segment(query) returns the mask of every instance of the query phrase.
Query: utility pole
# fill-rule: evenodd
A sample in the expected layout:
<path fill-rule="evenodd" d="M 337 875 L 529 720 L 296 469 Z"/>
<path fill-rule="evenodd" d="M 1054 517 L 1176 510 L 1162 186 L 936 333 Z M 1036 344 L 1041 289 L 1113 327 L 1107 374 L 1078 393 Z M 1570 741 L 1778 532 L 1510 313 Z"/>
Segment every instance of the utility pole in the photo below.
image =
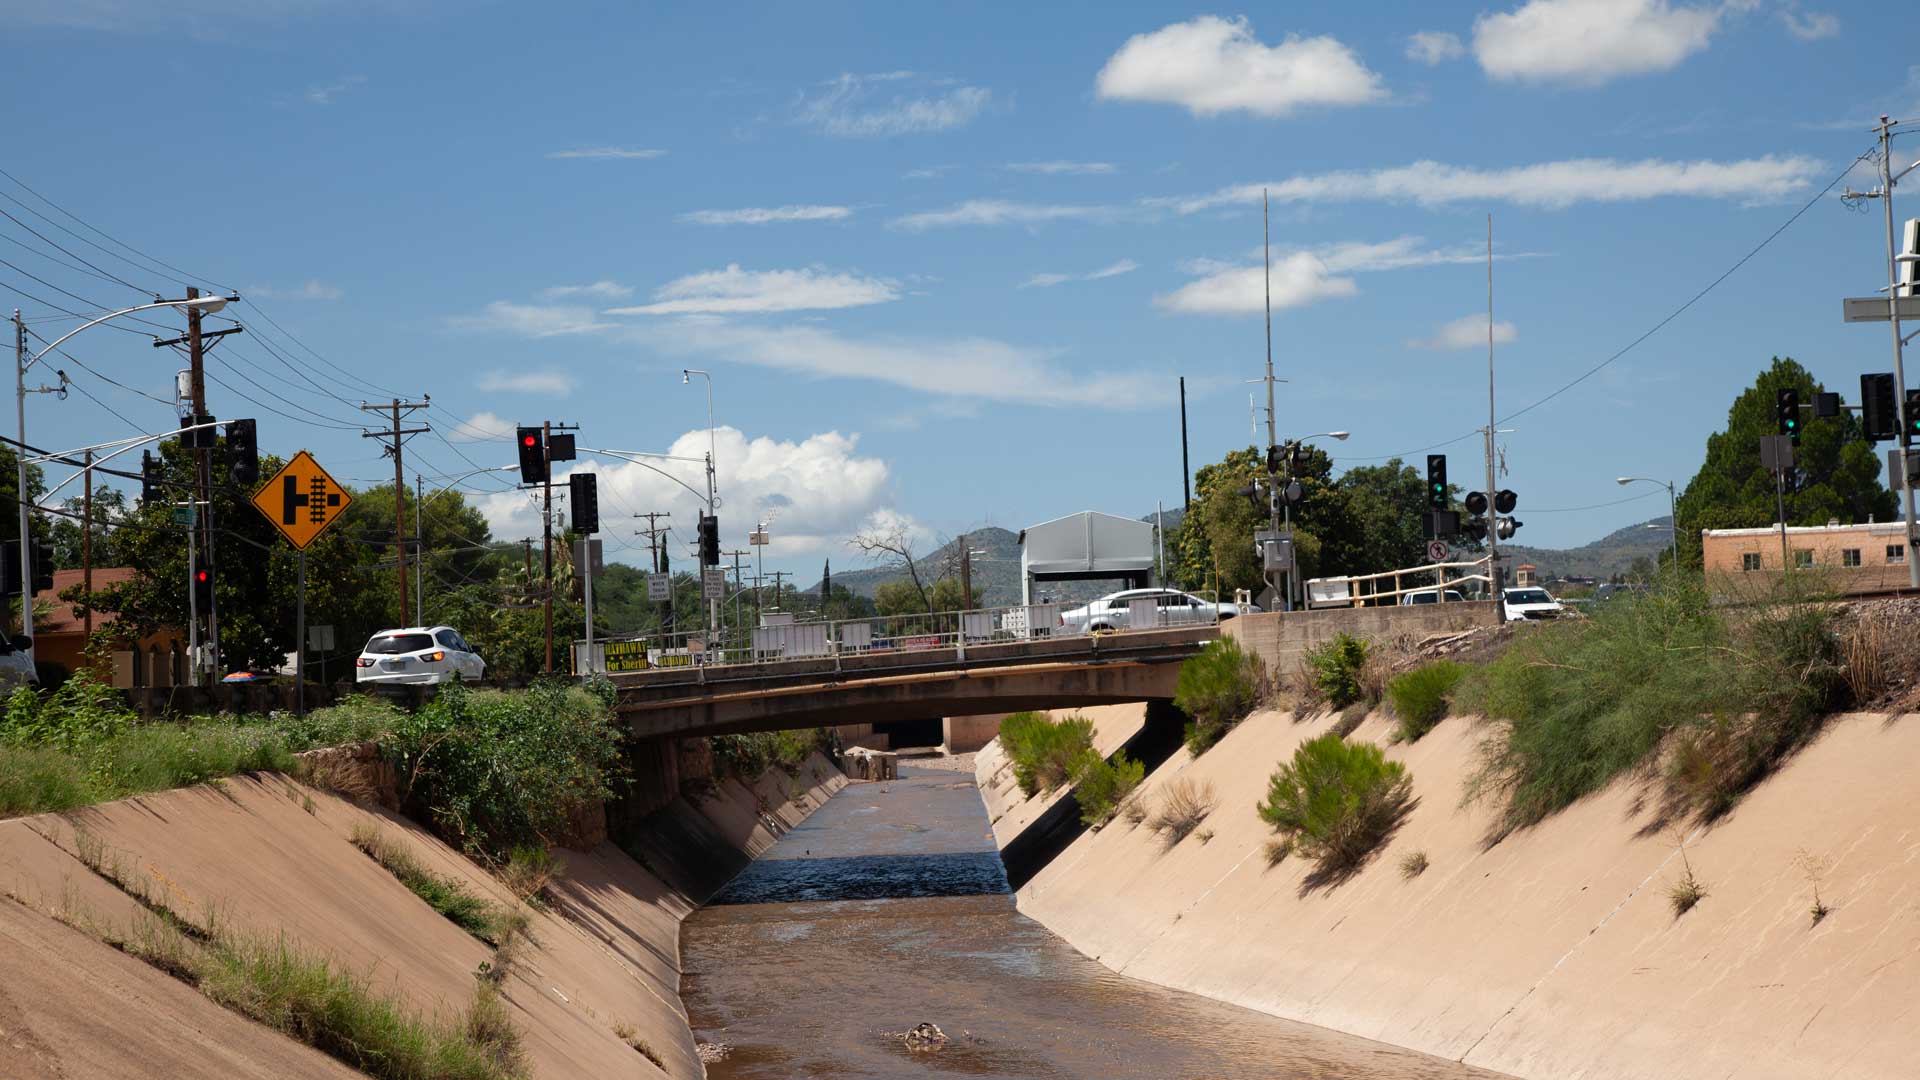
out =
<path fill-rule="evenodd" d="M 1272 349 L 1270 265 L 1270 229 L 1267 194 L 1263 188 L 1263 284 L 1265 296 L 1266 373 L 1264 378 L 1267 400 L 1267 438 L 1269 532 L 1276 536 L 1282 535 L 1282 518 L 1278 474 L 1271 466 L 1274 457 L 1273 448 L 1278 445 L 1275 409 L 1275 380 Z M 1286 583 L 1282 601 L 1282 610 L 1291 611 L 1293 588 L 1292 571 L 1285 571 L 1283 579 Z M 1266 553 L 1264 545 L 1258 545 L 1260 549 L 1262 575 L 1271 590 L 1278 592 L 1282 589 L 1274 580 L 1265 565 Z"/>
<path fill-rule="evenodd" d="M 1485 494 L 1488 501 L 1488 571 L 1490 596 L 1496 604 L 1496 615 L 1504 619 L 1504 604 L 1498 560 L 1499 513 L 1494 503 L 1496 488 L 1495 464 L 1496 460 L 1495 440 L 1496 436 L 1494 381 L 1494 329 L 1492 233 L 1491 214 L 1487 213 L 1488 383 L 1489 417 L 1485 430 L 1486 480 Z M 1437 597 L 1444 601 L 1444 586 Z"/>
<path fill-rule="evenodd" d="M 667 573 L 667 565 L 664 557 L 666 549 L 665 538 L 666 530 L 658 527 L 658 519 L 671 517 L 670 512 L 634 513 L 635 518 L 645 518 L 648 522 L 648 528 L 639 534 L 648 537 L 653 573 Z M 663 602 L 662 625 L 671 629 L 672 615 L 672 594 L 670 586 L 668 599 Z"/>
<path fill-rule="evenodd" d="M 971 552 L 967 534 L 961 534 L 957 539 L 960 549 L 960 582 L 962 589 L 962 610 L 971 610 L 973 606 L 971 583 Z"/>
<path fill-rule="evenodd" d="M 91 515 L 92 493 L 92 451 L 88 450 L 85 454 L 82 530 L 83 592 L 89 599 L 83 619 L 83 633 L 82 644 L 83 652 L 91 646 L 92 620 L 92 559 L 91 542 L 92 524 Z"/>
<path fill-rule="evenodd" d="M 1191 510 L 1191 472 L 1188 439 L 1188 421 L 1186 405 L 1186 397 L 1184 376 L 1180 376 L 1179 381 L 1183 476 L 1183 514 Z"/>
<path fill-rule="evenodd" d="M 773 610 L 780 610 L 783 580 L 790 575 L 787 571 L 776 570 L 766 575 L 773 579 L 774 599 Z"/>
<path fill-rule="evenodd" d="M 416 472 L 416 497 L 415 506 L 416 516 L 415 541 L 416 549 L 414 559 L 415 585 L 416 625 L 426 626 L 424 618 L 424 594 L 422 574 L 425 538 L 422 514 L 424 501 L 422 476 Z"/>
<path fill-rule="evenodd" d="M 402 428 L 402 420 L 416 411 L 429 408 L 429 401 L 425 399 L 418 403 L 404 402 L 396 398 L 386 405 L 361 404 L 359 409 L 370 412 L 389 412 L 391 425 L 387 430 L 362 431 L 362 437 L 388 439 L 391 443 L 384 450 L 393 458 L 395 471 L 395 517 L 396 533 L 394 542 L 398 593 L 397 619 L 404 622 L 407 606 L 407 577 L 406 534 L 404 526 L 404 482 L 403 445 L 405 437 L 430 431 L 430 427 Z"/>
<path fill-rule="evenodd" d="M 215 584 L 219 581 L 217 550 L 213 525 L 210 454 L 203 444 L 207 435 L 195 430 L 194 439 L 196 519 L 193 528 L 200 532 L 200 541 Z M 204 346 L 201 323 L 202 313 L 198 306 L 191 305 L 186 307 L 190 369 L 189 392 L 192 422 L 198 425 L 207 413 L 204 374 Z M 220 658 L 217 597 L 209 589 L 208 631 L 207 640 L 212 653 L 212 680 L 217 682 Z M 190 286 L 186 288 L 186 299 L 196 299 L 199 295 L 197 288 Z M 197 669 L 193 684 L 200 685 Z"/>
<path fill-rule="evenodd" d="M 750 554 L 750 551 L 735 550 L 730 552 L 722 552 L 723 557 L 731 557 L 734 563 L 736 626 L 743 625 L 744 618 L 741 609 L 742 598 L 745 591 L 742 565 L 742 559 Z M 758 602 L 758 596 L 756 591 L 756 605 Z"/>
<path fill-rule="evenodd" d="M 1902 465 L 1912 472 L 1907 460 L 1912 452 L 1912 426 L 1915 419 L 1908 414 L 1907 385 L 1904 379 L 1902 326 L 1898 308 L 1901 290 L 1898 273 L 1898 246 L 1892 202 L 1892 190 L 1898 180 L 1914 170 L 1911 166 L 1896 176 L 1892 171 L 1891 139 L 1900 123 L 1883 114 L 1877 127 L 1880 145 L 1880 186 L 1878 191 L 1855 197 L 1878 197 L 1882 201 L 1887 235 L 1888 306 L 1892 340 L 1896 415 L 1899 421 L 1899 445 L 1902 451 Z M 1903 502 L 1910 586 L 1920 589 L 1920 537 L 1916 537 L 1916 503 L 1914 485 L 1910 482 L 1903 485 Z"/>

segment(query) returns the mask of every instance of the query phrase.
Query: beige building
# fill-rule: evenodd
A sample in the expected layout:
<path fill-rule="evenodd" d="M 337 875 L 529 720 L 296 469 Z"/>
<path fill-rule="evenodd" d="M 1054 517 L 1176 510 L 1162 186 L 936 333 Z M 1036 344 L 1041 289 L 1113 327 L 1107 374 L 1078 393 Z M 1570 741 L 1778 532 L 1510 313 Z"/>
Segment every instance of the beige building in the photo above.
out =
<path fill-rule="evenodd" d="M 1787 557 L 1795 569 L 1823 571 L 1845 592 L 1860 593 L 1900 590 L 1909 585 L 1908 546 L 1903 542 L 1904 524 L 1899 522 L 1854 525 L 1790 526 L 1785 531 Z M 1703 565 L 1708 576 L 1738 579 L 1741 575 L 1782 571 L 1781 530 L 1777 527 L 1703 530 Z"/>

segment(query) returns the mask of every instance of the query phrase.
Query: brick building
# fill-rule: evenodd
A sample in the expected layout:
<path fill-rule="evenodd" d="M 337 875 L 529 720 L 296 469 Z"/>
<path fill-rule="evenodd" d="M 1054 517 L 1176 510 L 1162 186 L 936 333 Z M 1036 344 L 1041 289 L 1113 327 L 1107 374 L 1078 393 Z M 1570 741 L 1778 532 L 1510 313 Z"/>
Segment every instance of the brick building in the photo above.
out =
<path fill-rule="evenodd" d="M 1889 591 L 1907 588 L 1909 581 L 1908 559 L 1913 555 L 1903 541 L 1904 523 L 1895 522 L 1854 525 L 1791 526 L 1786 529 L 1786 550 L 1794 568 L 1818 570 L 1826 574 L 1843 592 L 1856 593 Z M 1739 579 L 1743 575 L 1782 571 L 1781 531 L 1777 527 L 1703 530 L 1703 566 L 1709 578 Z"/>
<path fill-rule="evenodd" d="M 53 587 L 35 594 L 34 651 L 38 662 L 58 665 L 69 673 L 82 666 L 85 643 L 85 622 L 59 594 L 82 584 L 83 570 L 55 570 Z M 117 687 L 152 686 L 166 687 L 179 684 L 184 678 L 186 641 L 183 631 L 169 630 L 149 635 L 137 641 L 120 641 L 114 646 L 111 682 Z M 94 568 L 91 581 L 95 591 L 132 579 L 137 571 L 130 567 Z M 92 621 L 96 633 L 116 621 L 114 613 L 95 610 Z"/>

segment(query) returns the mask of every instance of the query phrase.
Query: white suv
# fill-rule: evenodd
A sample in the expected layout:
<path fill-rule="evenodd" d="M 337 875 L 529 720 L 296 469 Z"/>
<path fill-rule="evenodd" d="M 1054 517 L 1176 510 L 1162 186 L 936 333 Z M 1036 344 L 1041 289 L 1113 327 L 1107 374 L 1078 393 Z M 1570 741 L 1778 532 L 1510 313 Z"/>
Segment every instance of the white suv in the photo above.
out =
<path fill-rule="evenodd" d="M 1507 621 L 1520 621 L 1558 618 L 1566 612 L 1564 606 L 1543 589 L 1535 587 L 1507 588 L 1503 593 Z"/>
<path fill-rule="evenodd" d="M 454 629 L 444 626 L 406 628 L 382 631 L 371 637 L 356 661 L 356 682 L 361 683 L 388 684 L 438 684 L 450 681 L 454 675 L 470 680 L 482 677 L 486 664 Z"/>

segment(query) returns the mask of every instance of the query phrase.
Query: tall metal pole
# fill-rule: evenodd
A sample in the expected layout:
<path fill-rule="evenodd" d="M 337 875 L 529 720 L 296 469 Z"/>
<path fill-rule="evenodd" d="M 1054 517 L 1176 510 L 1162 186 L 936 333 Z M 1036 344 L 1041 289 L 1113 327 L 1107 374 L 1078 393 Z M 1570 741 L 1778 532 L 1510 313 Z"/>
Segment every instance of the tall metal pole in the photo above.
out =
<path fill-rule="evenodd" d="M 1275 402 L 1275 381 L 1272 348 L 1270 268 L 1270 229 L 1267 194 L 1263 188 L 1263 279 L 1265 318 L 1266 383 L 1268 440 L 1266 445 L 1270 448 L 1277 445 Z M 1277 534 L 1281 532 L 1282 527 L 1277 474 L 1269 467 L 1269 530 Z M 1283 610 L 1291 611 L 1292 595 L 1292 571 L 1283 573 L 1283 579 L 1286 583 L 1282 605 Z M 1261 551 L 1262 573 L 1270 588 L 1278 590 L 1279 586 L 1268 576 L 1265 567 L 1265 550 Z"/>
<path fill-rule="evenodd" d="M 1787 531 L 1787 525 L 1784 514 L 1784 479 L 1785 467 L 1777 465 L 1774 469 L 1776 484 L 1777 516 L 1782 558 L 1782 567 L 1783 575 L 1790 571 Z"/>
<path fill-rule="evenodd" d="M 307 649 L 306 632 L 306 552 L 301 548 L 297 553 L 296 650 L 295 670 L 296 682 L 296 714 L 305 716 L 305 685 L 304 672 Z"/>
<path fill-rule="evenodd" d="M 92 530 L 91 512 L 92 498 L 92 450 L 85 452 L 84 467 L 84 487 L 82 525 L 83 592 L 89 599 L 83 619 L 83 631 L 82 646 L 84 650 L 90 647 L 92 628 L 92 606 L 91 602 L 92 564 L 91 536 Z"/>
<path fill-rule="evenodd" d="M 1670 536 L 1672 543 L 1672 550 L 1673 568 L 1677 571 L 1679 567 L 1677 501 L 1674 482 L 1670 480 L 1667 484 L 1670 498 Z"/>
<path fill-rule="evenodd" d="M 211 455 L 202 440 L 212 438 L 212 428 L 205 433 L 195 431 L 195 528 L 201 530 L 206 560 L 216 583 L 219 579 L 218 560 L 211 488 Z M 196 305 L 186 307 L 190 369 L 190 394 L 192 422 L 197 425 L 207 413 L 204 372 L 204 346 L 201 329 L 201 309 Z M 210 589 L 207 616 L 207 639 L 212 659 L 209 682 L 217 682 L 221 658 L 217 595 Z M 197 288 L 189 286 L 185 290 L 188 301 L 199 297 Z"/>
<path fill-rule="evenodd" d="M 395 549 L 397 562 L 398 616 L 403 622 L 407 603 L 407 574 L 406 539 L 404 527 L 404 479 L 402 457 L 399 451 L 399 435 L 394 436 L 395 449 L 394 458 L 395 469 L 396 531 Z M 396 397 L 392 402 L 392 419 L 394 432 L 398 432 L 400 427 L 400 401 Z"/>
<path fill-rule="evenodd" d="M 1495 457 L 1496 420 L 1495 416 L 1493 266 L 1491 213 L 1487 217 L 1487 302 L 1488 382 L 1489 418 L 1485 431 L 1486 475 L 1485 495 L 1488 501 L 1488 573 L 1490 594 L 1496 605 L 1496 614 L 1503 619 L 1505 614 L 1498 560 L 1499 513 L 1493 504 L 1496 492 Z"/>
<path fill-rule="evenodd" d="M 1179 380 L 1183 481 L 1183 514 L 1190 512 L 1191 496 L 1191 470 L 1189 454 L 1188 424 L 1184 375 Z"/>
<path fill-rule="evenodd" d="M 546 456 L 543 485 L 543 554 L 544 576 L 545 673 L 550 675 L 553 670 L 552 614 L 553 582 L 551 493 L 551 458 L 547 448 L 550 444 L 551 421 L 543 421 L 542 453 Z"/>
<path fill-rule="evenodd" d="M 1911 452 L 1913 418 L 1908 416 L 1903 364 L 1903 343 L 1898 301 L 1899 290 L 1895 219 L 1892 206 L 1891 139 L 1894 122 L 1883 114 L 1880 119 L 1880 151 L 1881 197 L 1886 223 L 1889 318 L 1892 337 L 1895 386 L 1895 409 L 1900 422 L 1899 444 L 1902 450 L 1902 466 Z M 1902 484 L 1910 587 L 1920 588 L 1920 541 L 1916 541 L 1916 503 L 1913 484 Z"/>
<path fill-rule="evenodd" d="M 30 663 L 34 660 L 32 612 L 29 502 L 25 458 L 26 434 L 24 424 L 26 333 L 20 310 L 16 308 L 13 313 L 16 341 L 16 404 L 18 440 L 15 447 L 16 465 L 16 494 L 20 565 L 22 633 L 29 643 L 27 652 Z"/>
<path fill-rule="evenodd" d="M 586 672 L 591 675 L 597 672 L 594 651 L 594 583 L 593 539 L 591 534 L 582 534 L 581 545 L 583 558 L 579 561 L 585 565 L 576 567 L 576 572 L 584 572 L 585 640 L 585 662 Z M 577 514 L 577 508 L 571 512 Z"/>
<path fill-rule="evenodd" d="M 422 585 L 422 571 L 424 539 L 424 532 L 422 527 L 423 481 L 421 475 L 416 473 L 416 519 L 415 542 L 417 546 L 414 559 L 416 615 L 417 625 L 425 626 L 424 613 L 424 591 Z"/>

